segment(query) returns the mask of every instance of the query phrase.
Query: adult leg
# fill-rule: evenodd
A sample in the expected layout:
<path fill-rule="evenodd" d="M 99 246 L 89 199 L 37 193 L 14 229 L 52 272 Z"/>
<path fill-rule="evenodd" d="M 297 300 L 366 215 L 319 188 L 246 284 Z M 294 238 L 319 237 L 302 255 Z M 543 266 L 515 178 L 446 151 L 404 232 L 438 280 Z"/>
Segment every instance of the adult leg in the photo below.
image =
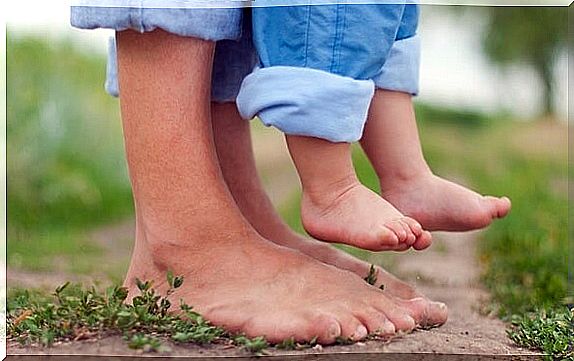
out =
<path fill-rule="evenodd" d="M 300 340 L 309 340 L 317 335 L 321 343 L 331 343 L 339 336 L 361 339 L 369 332 L 391 333 L 397 330 L 411 330 L 415 320 L 387 297 L 366 284 L 356 275 L 323 264 L 298 252 L 276 245 L 261 238 L 242 216 L 226 186 L 218 166 L 213 141 L 209 110 L 210 65 L 212 61 L 214 44 L 206 41 L 183 37 L 157 30 L 143 34 L 131 31 L 120 31 L 117 36 L 122 117 L 127 157 L 136 211 L 136 240 L 131 262 L 125 282 L 132 298 L 136 293 L 135 278 L 151 280 L 160 292 L 166 289 L 165 275 L 168 270 L 185 277 L 184 285 L 171 296 L 175 299 L 183 299 L 215 324 L 253 336 L 264 335 L 273 342 L 292 337 Z"/>
<path fill-rule="evenodd" d="M 236 202 L 244 216 L 263 237 L 283 246 L 295 249 L 323 262 L 355 273 L 361 277 L 365 277 L 369 271 L 369 264 L 329 245 L 303 236 L 291 230 L 278 214 L 266 193 L 257 172 L 252 147 L 249 123 L 241 118 L 234 103 L 212 103 L 213 128 L 217 154 L 225 180 Z M 378 276 L 376 286 L 385 285 L 385 294 L 405 300 L 412 300 L 400 304 L 411 311 L 411 315 L 423 326 L 441 324 L 445 322 L 447 317 L 447 309 L 443 303 L 430 301 L 412 287 L 381 268 L 377 267 Z M 420 313 L 420 307 L 421 299 L 426 312 Z"/>
<path fill-rule="evenodd" d="M 420 144 L 415 117 L 410 94 L 400 92 L 377 89 L 371 106 L 369 117 L 361 143 L 379 177 L 383 198 L 389 201 L 403 213 L 412 217 L 421 223 L 427 230 L 465 231 L 484 227 L 490 224 L 494 219 L 503 217 L 509 212 L 511 204 L 509 198 L 484 196 L 434 175 L 425 161 Z"/>

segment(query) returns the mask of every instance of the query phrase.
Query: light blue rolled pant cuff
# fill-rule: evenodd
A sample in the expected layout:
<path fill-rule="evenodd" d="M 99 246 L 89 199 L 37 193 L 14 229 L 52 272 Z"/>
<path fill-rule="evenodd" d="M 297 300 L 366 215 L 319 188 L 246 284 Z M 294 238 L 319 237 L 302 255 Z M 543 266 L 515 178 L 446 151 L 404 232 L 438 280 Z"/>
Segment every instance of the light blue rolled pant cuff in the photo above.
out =
<path fill-rule="evenodd" d="M 243 27 L 243 33 L 241 38 L 237 40 L 222 40 L 217 42 L 215 51 L 212 75 L 211 100 L 218 103 L 234 102 L 239 91 L 241 83 L 245 76 L 251 72 L 257 62 L 257 57 L 252 45 L 249 27 L 251 23 L 245 23 Z M 117 97 L 119 96 L 118 76 L 117 53 L 115 37 L 110 37 L 108 44 L 108 60 L 106 70 L 105 91 L 111 95 Z"/>
<path fill-rule="evenodd" d="M 106 28 L 118 31 L 130 29 L 142 32 L 148 32 L 159 28 L 171 33 L 182 36 L 195 37 L 206 40 L 216 41 L 226 39 L 237 39 L 241 34 L 242 9 L 197 9 L 175 8 L 150 8 L 146 0 L 135 1 L 123 0 L 117 0 L 116 7 L 90 6 L 72 6 L 70 21 L 72 26 L 84 29 Z M 176 0 L 164 0 L 165 6 L 178 5 Z"/>
<path fill-rule="evenodd" d="M 374 83 L 370 80 L 359 80 L 309 68 L 280 66 L 258 68 L 244 79 L 236 101 L 239 112 L 244 119 L 251 119 L 257 115 L 265 125 L 275 127 L 287 134 L 321 138 L 333 142 L 354 142 L 361 138 L 367 117 L 370 102 L 374 94 Z"/>
<path fill-rule="evenodd" d="M 107 61 L 106 72 L 105 89 L 107 93 L 115 97 L 119 97 L 118 73 L 117 54 L 115 39 L 115 37 L 110 37 L 108 41 L 108 57 Z"/>
<path fill-rule="evenodd" d="M 395 41 L 390 50 L 388 57 L 379 74 L 373 78 L 376 87 L 383 89 L 408 93 L 413 95 L 417 95 L 419 91 L 420 44 L 420 39 L 418 35 Z"/>

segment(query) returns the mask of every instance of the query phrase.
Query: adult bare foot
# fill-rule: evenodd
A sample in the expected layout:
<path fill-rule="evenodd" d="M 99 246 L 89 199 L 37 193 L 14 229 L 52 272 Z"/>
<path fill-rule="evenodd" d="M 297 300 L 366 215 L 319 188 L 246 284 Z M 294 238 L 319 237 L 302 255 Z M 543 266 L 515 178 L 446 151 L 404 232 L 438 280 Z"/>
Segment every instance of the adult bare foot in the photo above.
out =
<path fill-rule="evenodd" d="M 264 189 L 257 172 L 252 147 L 249 124 L 241 119 L 234 103 L 218 104 L 213 103 L 212 107 L 213 129 L 218 156 L 225 180 L 234 198 L 242 213 L 259 234 L 277 244 L 298 250 L 322 262 L 354 273 L 363 278 L 367 276 L 370 268 L 369 264 L 325 243 L 297 234 L 279 216 Z M 447 318 L 447 308 L 443 303 L 431 301 L 417 291 L 410 285 L 398 279 L 377 265 L 377 288 L 384 283 L 384 293 L 409 312 L 419 325 L 424 327 L 443 324 Z"/>
<path fill-rule="evenodd" d="M 420 224 L 413 219 L 402 215 L 396 208 L 360 183 L 355 174 L 351 159 L 350 143 L 333 143 L 322 139 L 287 135 L 287 143 L 301 180 L 303 192 L 301 206 L 301 216 L 303 225 L 309 234 L 318 239 L 330 242 L 343 243 L 372 251 L 391 250 L 406 250 L 412 246 L 416 249 L 423 249 L 429 245 L 430 233 L 424 232 Z"/>
<path fill-rule="evenodd" d="M 214 324 L 233 332 L 242 332 L 252 337 L 264 335 L 270 342 L 278 342 L 293 337 L 300 341 L 308 341 L 317 336 L 320 343 L 327 344 L 333 343 L 339 337 L 360 340 L 370 334 L 391 335 L 400 330 L 408 332 L 415 327 L 415 322 L 409 314 L 392 300 L 368 285 L 356 275 L 319 262 L 296 251 L 273 244 L 261 238 L 253 231 L 229 222 L 231 216 L 226 213 L 226 224 L 218 226 L 216 231 L 212 226 L 207 232 L 195 232 L 185 239 L 167 241 L 166 224 L 154 229 L 139 222 L 137 245 L 125 284 L 129 288 L 131 298 L 138 293 L 135 278 L 153 281 L 157 290 L 166 291 L 165 274 L 169 269 L 178 275 L 183 275 L 186 281 L 171 297 L 174 302 L 182 299 Z"/>
<path fill-rule="evenodd" d="M 444 303 L 430 300 L 409 284 L 399 279 L 378 265 L 375 265 L 376 279 L 375 288 L 383 287 L 383 293 L 390 297 L 398 305 L 407 310 L 418 326 L 425 327 L 439 326 L 446 322 L 448 315 L 448 309 Z M 304 236 L 296 233 L 284 224 L 273 229 L 266 227 L 263 232 L 268 239 L 283 246 L 295 249 L 326 264 L 332 265 L 338 268 L 352 272 L 362 278 L 366 278 L 372 265 L 328 244 Z M 270 219 L 274 216 L 259 214 L 265 219 Z"/>
<path fill-rule="evenodd" d="M 379 176 L 383 197 L 403 213 L 419 221 L 424 228 L 429 230 L 464 231 L 486 227 L 495 219 L 503 217 L 509 212 L 511 204 L 509 199 L 480 195 L 461 186 L 433 175 L 424 158 L 421 148 L 411 96 L 405 93 L 381 90 L 377 90 L 371 105 L 369 116 L 361 143 L 375 170 Z"/>
<path fill-rule="evenodd" d="M 390 334 L 399 330 L 410 331 L 416 323 L 408 313 L 380 291 L 367 285 L 357 275 L 321 263 L 297 251 L 278 246 L 261 238 L 245 220 L 227 189 L 217 162 L 209 114 L 209 65 L 212 61 L 213 43 L 192 38 L 179 37 L 160 30 L 142 34 L 127 30 L 117 34 L 119 80 L 122 91 L 121 108 L 126 150 L 136 212 L 136 242 L 125 284 L 129 289 L 131 298 L 135 295 L 135 278 L 153 281 L 160 292 L 165 289 L 165 275 L 168 270 L 185 277 L 186 281 L 172 297 L 193 306 L 215 324 L 252 336 L 264 335 L 273 343 L 291 337 L 301 341 L 307 341 L 317 336 L 320 343 L 333 343 L 336 337 L 363 339 L 368 332 Z"/>

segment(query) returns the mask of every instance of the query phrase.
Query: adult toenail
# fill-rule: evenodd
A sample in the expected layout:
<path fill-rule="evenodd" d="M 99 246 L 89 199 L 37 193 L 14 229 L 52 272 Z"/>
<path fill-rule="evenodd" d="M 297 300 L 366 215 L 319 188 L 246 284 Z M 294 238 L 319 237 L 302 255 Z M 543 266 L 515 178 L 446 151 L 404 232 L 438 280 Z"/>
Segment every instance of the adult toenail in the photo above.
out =
<path fill-rule="evenodd" d="M 405 315 L 404 317 L 405 323 L 406 321 L 409 325 L 409 328 L 414 328 L 416 325 L 416 323 L 414 319 L 409 315 Z"/>
<path fill-rule="evenodd" d="M 340 336 L 341 334 L 341 329 L 339 325 L 340 324 L 335 323 L 331 325 L 328 330 L 328 334 L 330 338 L 335 338 Z"/>
<path fill-rule="evenodd" d="M 435 301 L 431 302 L 431 304 L 435 307 L 439 308 L 441 310 L 445 310 L 447 308 L 446 304 L 445 304 L 441 302 L 433 302 Z"/>
<path fill-rule="evenodd" d="M 365 338 L 368 334 L 368 332 L 365 326 L 361 325 L 359 325 L 356 330 L 352 337 L 352 339 L 357 340 L 361 340 Z"/>
<path fill-rule="evenodd" d="M 381 333 L 385 335 L 392 334 L 394 334 L 396 330 L 394 325 L 392 322 L 388 321 L 386 321 L 381 329 Z"/>

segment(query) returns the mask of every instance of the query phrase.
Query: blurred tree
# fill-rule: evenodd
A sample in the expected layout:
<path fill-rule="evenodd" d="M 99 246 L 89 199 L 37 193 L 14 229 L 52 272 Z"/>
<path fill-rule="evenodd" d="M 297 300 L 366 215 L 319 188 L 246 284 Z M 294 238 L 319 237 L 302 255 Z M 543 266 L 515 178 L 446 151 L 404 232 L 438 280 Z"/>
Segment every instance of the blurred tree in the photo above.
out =
<path fill-rule="evenodd" d="M 543 107 L 544 115 L 554 115 L 554 92 L 553 65 L 556 55 L 566 43 L 567 33 L 567 8 L 561 7 L 488 7 L 487 10 L 489 14 L 489 21 L 483 41 L 483 45 L 486 53 L 492 61 L 504 65 L 516 62 L 526 62 L 533 66 L 543 82 Z"/>

